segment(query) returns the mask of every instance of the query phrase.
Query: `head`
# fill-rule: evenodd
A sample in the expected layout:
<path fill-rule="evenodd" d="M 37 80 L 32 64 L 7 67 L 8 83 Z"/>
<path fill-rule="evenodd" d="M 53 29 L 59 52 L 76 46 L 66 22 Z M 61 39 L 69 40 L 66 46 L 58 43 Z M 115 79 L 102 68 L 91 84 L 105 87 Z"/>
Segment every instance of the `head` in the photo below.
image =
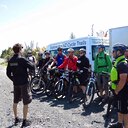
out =
<path fill-rule="evenodd" d="M 104 51 L 105 50 L 105 46 L 103 45 L 98 45 L 98 51 L 99 53 Z"/>
<path fill-rule="evenodd" d="M 126 46 L 123 44 L 117 44 L 113 46 L 113 58 L 115 58 L 115 59 L 119 57 L 120 56 L 124 55 L 126 50 Z"/>
<path fill-rule="evenodd" d="M 70 48 L 67 50 L 68 54 L 69 57 L 73 57 L 74 53 L 74 49 Z"/>
<path fill-rule="evenodd" d="M 57 48 L 58 54 L 62 54 L 63 49 L 60 47 L 58 49 Z"/>
<path fill-rule="evenodd" d="M 82 47 L 79 51 L 79 55 L 82 56 L 84 56 L 86 54 L 86 50 L 83 48 Z"/>
<path fill-rule="evenodd" d="M 128 46 L 126 46 L 125 56 L 128 60 Z"/>
<path fill-rule="evenodd" d="M 21 52 L 23 48 L 22 44 L 17 43 L 17 45 L 16 43 L 13 47 L 13 50 L 15 54 L 21 53 Z"/>
<path fill-rule="evenodd" d="M 47 59 L 48 58 L 50 57 L 50 52 L 49 51 L 45 51 L 45 55 Z"/>

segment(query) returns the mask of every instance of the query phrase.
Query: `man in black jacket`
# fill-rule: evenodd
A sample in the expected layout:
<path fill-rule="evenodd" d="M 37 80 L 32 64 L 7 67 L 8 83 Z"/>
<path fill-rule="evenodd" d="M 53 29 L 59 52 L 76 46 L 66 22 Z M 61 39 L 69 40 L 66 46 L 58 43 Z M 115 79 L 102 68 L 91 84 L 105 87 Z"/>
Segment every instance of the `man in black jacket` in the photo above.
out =
<path fill-rule="evenodd" d="M 14 87 L 14 99 L 13 110 L 15 118 L 15 125 L 17 125 L 19 121 L 19 119 L 17 115 L 17 105 L 20 100 L 23 99 L 23 105 L 24 103 L 23 110 L 23 120 L 22 127 L 28 125 L 27 117 L 28 109 L 28 104 L 31 103 L 32 99 L 31 94 L 30 96 L 30 91 L 28 78 L 28 74 L 27 69 L 29 69 L 34 70 L 35 68 L 34 64 L 33 64 L 29 61 L 26 59 L 22 57 L 21 58 L 22 52 L 22 48 L 23 48 L 21 44 L 18 43 L 13 46 L 13 48 L 14 54 L 12 58 L 8 61 L 8 63 L 6 71 L 7 76 L 12 80 Z"/>
<path fill-rule="evenodd" d="M 86 56 L 86 50 L 83 48 L 82 47 L 79 51 L 79 55 L 80 55 L 77 62 L 77 67 L 78 67 L 81 72 L 82 70 L 82 73 L 78 76 L 80 77 L 78 77 L 80 82 L 80 86 L 83 92 L 83 96 L 85 94 L 86 88 L 87 82 L 88 84 L 89 71 L 88 71 L 90 67 L 89 60 Z"/>

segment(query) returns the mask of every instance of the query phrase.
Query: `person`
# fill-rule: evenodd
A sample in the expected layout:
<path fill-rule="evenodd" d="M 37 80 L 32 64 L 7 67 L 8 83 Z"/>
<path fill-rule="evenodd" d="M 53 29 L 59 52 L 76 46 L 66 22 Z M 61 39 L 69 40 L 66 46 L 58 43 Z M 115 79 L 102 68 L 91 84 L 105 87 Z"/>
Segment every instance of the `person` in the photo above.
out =
<path fill-rule="evenodd" d="M 115 58 L 115 62 L 112 68 L 111 73 L 111 83 L 112 81 L 111 87 L 114 91 L 115 92 L 118 105 L 117 104 L 118 114 L 118 122 L 114 123 L 109 125 L 109 128 L 124 128 L 128 128 L 128 79 L 127 81 L 128 75 L 128 64 L 125 58 L 124 54 L 126 49 L 125 45 L 121 44 L 117 44 L 113 46 L 113 58 Z M 124 124 L 124 127 L 123 126 Z"/>
<path fill-rule="evenodd" d="M 76 71 L 77 70 L 77 66 L 76 66 L 78 58 L 74 55 L 74 49 L 70 48 L 66 51 L 68 52 L 68 56 L 60 66 L 57 67 L 60 69 L 66 69 Z"/>
<path fill-rule="evenodd" d="M 32 51 L 30 50 L 28 50 L 27 55 L 27 56 L 28 61 L 32 62 L 36 67 L 36 59 L 34 55 L 32 55 Z M 35 77 L 35 70 L 32 70 L 28 69 L 28 72 L 29 74 L 31 80 L 34 75 Z"/>
<path fill-rule="evenodd" d="M 86 56 L 86 50 L 83 48 L 82 47 L 79 51 L 79 55 L 80 55 L 77 62 L 77 67 L 78 67 L 80 71 L 82 71 L 78 76 L 78 78 L 80 82 L 80 88 L 82 89 L 83 93 L 84 96 L 85 94 L 86 88 L 87 82 L 88 84 L 89 73 L 90 63 L 89 65 L 89 60 Z"/>
<path fill-rule="evenodd" d="M 24 58 L 20 55 L 22 55 L 22 48 L 23 48 L 21 44 L 18 43 L 13 46 L 13 48 L 14 54 L 12 58 L 8 61 L 8 64 L 6 69 L 6 73 L 9 78 L 13 83 L 14 87 L 14 97 L 13 110 L 15 118 L 15 125 L 17 125 L 19 121 L 19 119 L 17 113 L 17 107 L 18 103 L 21 99 L 22 97 L 23 101 L 23 118 L 22 127 L 27 125 L 29 124 L 27 119 L 28 109 L 28 104 L 31 103 L 32 99 L 30 91 L 30 88 L 28 82 L 28 75 L 27 70 L 28 68 L 32 70 L 36 69 L 35 68 L 34 64 L 29 61 L 25 58 Z"/>
<path fill-rule="evenodd" d="M 28 50 L 27 55 L 27 59 L 33 63 L 36 64 L 36 59 L 34 55 L 32 55 L 32 51 L 30 50 Z"/>
<path fill-rule="evenodd" d="M 108 98 L 108 82 L 109 78 L 106 76 L 102 74 L 102 72 L 106 72 L 110 73 L 112 67 L 112 63 L 110 58 L 109 56 L 105 51 L 105 46 L 103 45 L 98 45 L 98 53 L 96 57 L 95 56 L 94 65 L 94 71 L 96 74 L 96 78 L 98 87 L 100 92 L 100 97 L 101 95 L 100 100 L 101 98 L 102 102 L 106 102 Z M 105 97 L 103 94 L 104 90 L 105 92 Z"/>
<path fill-rule="evenodd" d="M 60 46 L 57 50 L 58 52 L 57 56 L 53 57 L 55 58 L 55 62 L 54 60 L 53 62 L 50 66 L 49 68 L 52 68 L 54 65 L 58 67 L 59 66 L 63 63 L 66 57 L 67 56 L 63 54 L 63 50 Z"/>
<path fill-rule="evenodd" d="M 125 57 L 128 63 L 128 46 L 126 46 Z"/>

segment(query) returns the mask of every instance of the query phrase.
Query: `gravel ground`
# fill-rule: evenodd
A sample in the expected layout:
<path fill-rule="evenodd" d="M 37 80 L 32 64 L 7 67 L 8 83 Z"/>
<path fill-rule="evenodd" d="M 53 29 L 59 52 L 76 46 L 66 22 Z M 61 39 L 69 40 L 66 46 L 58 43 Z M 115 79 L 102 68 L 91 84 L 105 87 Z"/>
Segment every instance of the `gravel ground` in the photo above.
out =
<path fill-rule="evenodd" d="M 39 96 L 37 97 L 33 97 L 33 101 L 32 102 L 29 106 L 29 112 L 28 117 L 31 122 L 31 125 L 27 127 L 30 128 L 105 128 L 109 125 L 107 124 L 111 121 L 114 121 L 116 117 L 116 113 L 112 113 L 112 114 L 111 118 L 107 119 L 105 119 L 103 115 L 107 112 L 106 111 L 107 105 L 102 105 L 97 101 L 96 100 L 92 103 L 90 107 L 85 110 L 84 110 L 82 105 L 80 104 L 79 100 L 74 101 L 72 104 L 68 104 L 65 99 L 61 100 L 56 100 L 53 98 L 48 98 L 45 96 Z M 21 123 L 17 126 L 13 126 L 14 118 L 12 109 L 13 93 L 10 92 L 13 90 L 13 86 L 11 81 L 6 77 L 5 72 L 5 67 L 0 66 L 0 115 L 0 128 L 12 128 L 12 127 L 16 128 L 20 128 L 21 124 Z M 22 119 L 22 101 L 18 106 L 18 114 L 21 119 Z"/>

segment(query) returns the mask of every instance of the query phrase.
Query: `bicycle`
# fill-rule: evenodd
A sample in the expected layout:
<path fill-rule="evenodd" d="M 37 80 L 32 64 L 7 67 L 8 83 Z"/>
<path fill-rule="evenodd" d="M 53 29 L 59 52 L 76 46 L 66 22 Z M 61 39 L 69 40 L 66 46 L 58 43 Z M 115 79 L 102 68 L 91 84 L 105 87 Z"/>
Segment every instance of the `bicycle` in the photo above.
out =
<path fill-rule="evenodd" d="M 95 74 L 93 71 L 89 71 L 91 72 L 91 77 L 90 75 L 89 81 L 86 88 L 86 92 L 85 96 L 83 100 L 83 104 L 84 108 L 88 106 L 93 102 L 95 93 L 96 93 L 99 98 L 100 96 L 101 98 L 100 93 L 97 83 L 96 79 Z M 109 77 L 109 73 L 105 72 L 102 72 L 102 75 L 107 75 L 105 76 Z"/>
<path fill-rule="evenodd" d="M 46 76 L 46 71 L 44 70 L 44 66 L 43 68 L 39 69 L 38 73 L 31 79 L 30 83 L 31 91 L 32 93 L 37 95 L 43 93 L 45 91 L 46 87 L 46 80 L 45 82 Z"/>

